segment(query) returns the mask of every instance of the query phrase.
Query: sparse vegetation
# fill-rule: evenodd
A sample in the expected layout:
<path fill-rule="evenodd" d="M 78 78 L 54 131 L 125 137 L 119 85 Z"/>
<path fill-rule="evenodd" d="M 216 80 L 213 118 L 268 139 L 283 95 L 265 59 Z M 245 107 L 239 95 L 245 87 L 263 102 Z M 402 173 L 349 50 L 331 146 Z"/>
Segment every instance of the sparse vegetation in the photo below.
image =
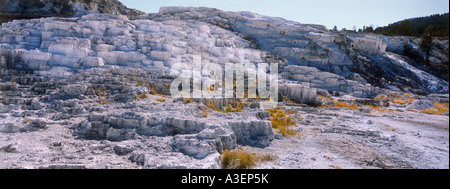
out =
<path fill-rule="evenodd" d="M 333 101 L 333 97 L 332 99 L 331 95 L 326 96 L 320 95 L 318 95 L 318 99 L 319 98 L 323 101 Z"/>
<path fill-rule="evenodd" d="M 154 85 L 153 84 L 150 88 L 150 94 L 152 95 L 156 95 L 159 93 L 157 93 Z"/>
<path fill-rule="evenodd" d="M 141 99 L 145 99 L 149 98 L 147 94 L 145 93 L 141 93 L 136 96 L 136 97 L 139 102 Z"/>
<path fill-rule="evenodd" d="M 261 98 L 257 93 L 256 96 L 255 100 L 261 100 Z"/>
<path fill-rule="evenodd" d="M 27 118 L 26 118 L 21 122 L 24 124 L 26 124 L 30 122 L 31 120 Z"/>
<path fill-rule="evenodd" d="M 216 101 L 213 99 L 206 101 L 206 106 L 211 109 L 215 111 L 224 113 L 241 112 L 244 108 L 244 103 L 239 99 L 228 100 L 226 101 L 225 102 L 226 105 L 224 109 L 220 109 L 216 107 Z"/>
<path fill-rule="evenodd" d="M 16 83 L 17 78 L 16 75 L 12 75 L 11 77 L 11 81 L 12 83 Z"/>
<path fill-rule="evenodd" d="M 384 112 L 382 111 L 387 111 L 387 108 L 385 107 L 380 106 L 366 105 L 362 105 L 368 108 L 371 108 L 373 110 L 380 111 Z"/>
<path fill-rule="evenodd" d="M 333 169 L 337 169 L 338 170 L 342 169 L 342 167 L 334 165 L 333 166 L 329 166 Z"/>
<path fill-rule="evenodd" d="M 435 105 L 435 109 L 427 109 L 420 111 L 423 113 L 431 114 L 440 115 L 444 114 L 445 112 L 449 112 L 449 104 L 447 103 L 441 103 L 435 102 L 434 105 Z"/>
<path fill-rule="evenodd" d="M 100 97 L 100 104 L 104 105 L 107 104 L 107 100 L 106 97 Z"/>
<path fill-rule="evenodd" d="M 434 105 L 435 103 L 435 108 L 439 111 L 443 113 L 445 112 L 449 112 L 449 103 L 443 103 L 435 102 Z"/>
<path fill-rule="evenodd" d="M 385 125 L 384 130 L 392 132 L 395 132 L 396 130 L 396 129 L 388 125 Z"/>
<path fill-rule="evenodd" d="M 223 168 L 228 169 L 248 169 L 253 168 L 256 164 L 256 159 L 254 155 L 248 152 L 244 151 L 234 151 L 224 150 L 226 151 L 222 154 L 221 161 Z"/>
<path fill-rule="evenodd" d="M 225 150 L 221 157 L 221 163 L 223 168 L 226 169 L 250 169 L 257 165 L 259 163 L 265 162 L 268 161 L 274 161 L 277 157 L 271 154 L 267 154 L 261 155 L 248 152 L 247 151 L 237 150 L 229 151 L 231 150 Z"/>
<path fill-rule="evenodd" d="M 185 103 L 192 103 L 193 102 L 191 98 L 186 98 L 184 99 Z"/>
<path fill-rule="evenodd" d="M 351 110 L 358 110 L 359 108 L 358 106 L 352 103 L 353 104 L 346 103 L 348 102 L 338 101 L 334 101 L 335 106 L 341 108 L 343 108 Z"/>
<path fill-rule="evenodd" d="M 98 89 L 93 89 L 94 93 L 98 96 L 103 95 L 103 96 L 107 95 L 107 91 L 106 90 Z"/>
<path fill-rule="evenodd" d="M 145 81 L 146 80 L 139 78 L 141 79 L 137 79 L 136 82 L 136 86 L 146 86 L 147 85 Z"/>
<path fill-rule="evenodd" d="M 229 104 L 226 107 L 224 112 L 226 113 L 235 112 L 242 112 L 243 108 L 244 108 L 244 106 L 240 100 L 238 99 L 234 99 L 231 101 L 226 102 Z"/>
<path fill-rule="evenodd" d="M 149 94 L 154 95 L 160 95 L 157 91 L 157 89 L 155 85 L 155 83 L 152 83 L 148 84 L 145 80 L 141 78 L 137 79 L 133 76 L 132 76 L 131 80 L 135 80 L 136 84 L 134 85 L 138 86 L 145 87 L 149 90 Z M 164 96 L 163 94 L 162 96 Z"/>
<path fill-rule="evenodd" d="M 290 136 L 297 135 L 297 132 L 289 128 L 291 126 L 295 125 L 296 123 L 292 118 L 287 115 L 286 111 L 278 109 L 269 109 L 266 111 L 269 111 L 271 116 L 270 118 L 271 124 L 272 122 L 272 127 L 278 129 L 280 133 L 284 136 Z"/>
<path fill-rule="evenodd" d="M 30 14 L 41 18 L 16 20 L 1 26 L 0 81 L 0 157 L 0 167 L 19 169 L 27 168 L 50 169 L 105 169 L 136 168 L 245 169 L 228 176 L 191 173 L 175 176 L 174 184 L 185 183 L 194 186 L 236 182 L 238 175 L 241 182 L 263 181 L 266 175 L 243 175 L 239 172 L 255 172 L 247 169 L 341 169 L 354 168 L 375 169 L 448 168 L 448 75 L 448 38 L 432 37 L 430 66 L 425 65 L 425 51 L 419 47 L 421 37 L 392 37 L 356 32 L 352 30 L 329 32 L 321 25 L 304 25 L 286 19 L 252 13 L 227 12 L 212 8 L 191 8 L 175 7 L 161 8 L 160 13 L 130 13 L 117 1 L 74 0 L 63 6 L 62 1 L 2 0 L 0 9 L 17 10 L 19 15 Z M 298 174 L 295 179 L 283 181 L 294 181 L 294 187 L 305 187 L 305 179 Z M 370 14 L 368 6 L 364 9 L 366 13 L 359 13 L 356 6 L 348 12 L 355 17 Z M 56 9 L 75 15 L 46 15 Z M 393 6 L 382 3 L 380 14 Z M 405 21 L 398 32 L 412 33 L 410 29 L 400 29 L 409 23 Z M 375 27 L 367 27 L 361 32 L 375 32 Z M 29 8 L 41 2 L 46 5 L 42 8 Z M 267 180 L 276 186 L 272 178 L 283 174 L 268 176 Z M 314 4 L 322 13 L 324 4 Z M 113 2 L 114 6 L 104 6 L 101 2 Z M 349 183 L 359 177 L 347 177 Z M 317 175 L 321 180 L 328 181 L 325 177 Z M 373 100 L 380 92 L 379 100 Z M 387 181 L 370 178 L 377 182 Z"/>
<path fill-rule="evenodd" d="M 325 102 L 333 102 L 334 105 L 323 105 L 318 107 L 322 108 L 335 107 L 343 108 L 351 110 L 358 110 L 359 108 L 358 106 L 352 103 L 352 104 L 347 103 L 349 102 L 340 101 L 333 99 L 333 97 L 329 95 L 327 96 L 318 95 L 318 98 Z"/>
<path fill-rule="evenodd" d="M 208 100 L 206 104 L 207 107 L 215 111 L 219 111 L 218 110 L 215 104 L 215 100 Z"/>
<path fill-rule="evenodd" d="M 401 104 L 408 104 L 412 102 L 411 100 L 405 99 L 395 99 L 391 101 L 392 103 Z"/>
<path fill-rule="evenodd" d="M 229 113 L 232 112 L 239 112 L 239 110 L 235 108 L 231 107 L 233 106 L 228 105 L 225 109 L 225 112 Z"/>
<path fill-rule="evenodd" d="M 165 102 L 166 100 L 162 98 L 158 98 L 157 100 L 156 98 L 156 101 L 161 102 Z"/>
<path fill-rule="evenodd" d="M 103 105 L 107 104 L 107 100 L 106 98 L 107 92 L 106 90 L 98 89 L 92 89 L 97 96 L 99 96 L 99 103 Z"/>
<path fill-rule="evenodd" d="M 403 95 L 397 94 L 391 94 L 387 96 L 388 95 L 382 94 L 378 95 L 373 99 L 378 100 L 389 101 L 393 103 L 400 104 L 408 104 L 413 102 L 414 100 L 414 98 L 412 98 L 412 95 L 408 93 L 404 93 Z"/>
<path fill-rule="evenodd" d="M 201 110 L 203 111 L 201 113 L 202 117 L 207 118 L 209 113 L 209 109 L 205 108 Z"/>

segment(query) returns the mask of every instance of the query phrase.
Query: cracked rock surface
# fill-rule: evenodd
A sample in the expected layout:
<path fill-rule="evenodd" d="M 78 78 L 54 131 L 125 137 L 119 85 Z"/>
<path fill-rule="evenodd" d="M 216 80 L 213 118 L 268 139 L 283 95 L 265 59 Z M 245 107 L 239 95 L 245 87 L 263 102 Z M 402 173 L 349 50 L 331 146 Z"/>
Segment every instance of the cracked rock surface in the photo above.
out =
<path fill-rule="evenodd" d="M 343 32 L 330 32 L 324 26 L 299 23 L 246 12 L 228 12 L 210 8 L 163 7 L 159 13 L 123 15 L 130 10 L 119 7 L 98 7 L 99 11 L 91 11 L 91 5 L 70 5 L 72 9 L 84 12 L 77 15 L 16 20 L 2 24 L 0 28 L 0 168 L 97 169 L 121 168 L 132 169 L 170 169 L 174 168 L 221 169 L 220 156 L 226 150 L 240 149 L 259 154 L 272 154 L 275 160 L 259 163 L 257 168 L 448 168 L 449 146 L 448 111 L 433 115 L 421 111 L 438 111 L 436 104 L 448 104 L 448 79 L 431 70 L 424 71 L 400 52 L 405 40 L 420 54 L 417 39 L 409 39 Z M 201 55 L 202 64 L 210 63 L 225 64 L 273 63 L 279 66 L 279 91 L 278 108 L 290 112 L 295 124 L 291 127 L 298 135 L 285 137 L 272 125 L 270 112 L 259 108 L 260 103 L 268 99 L 243 99 L 240 103 L 242 111 L 226 111 L 237 99 L 185 99 L 172 97 L 169 90 L 172 82 L 177 76 L 169 73 L 172 65 L 182 62 L 191 69 L 194 55 Z M 438 41 L 431 55 L 433 64 L 440 65 L 447 61 L 444 54 L 446 39 Z M 36 1 L 21 1 L 12 8 L 24 8 L 23 2 L 40 10 L 48 7 Z M 396 103 L 387 97 L 399 96 L 408 93 L 410 99 L 403 103 Z M 358 106 L 353 110 L 337 107 L 338 101 Z M 382 94 L 388 99 L 375 99 Z M 202 80 L 210 79 L 203 74 Z"/>

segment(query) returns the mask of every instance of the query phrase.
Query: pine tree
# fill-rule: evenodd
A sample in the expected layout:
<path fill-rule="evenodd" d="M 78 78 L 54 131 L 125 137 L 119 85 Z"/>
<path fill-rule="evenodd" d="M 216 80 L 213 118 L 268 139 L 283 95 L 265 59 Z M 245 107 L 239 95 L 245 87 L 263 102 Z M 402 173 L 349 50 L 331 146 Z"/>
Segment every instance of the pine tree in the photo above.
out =
<path fill-rule="evenodd" d="M 370 27 L 364 27 L 366 28 L 362 31 L 364 32 L 373 33 L 374 31 L 373 26 L 368 26 Z"/>
<path fill-rule="evenodd" d="M 426 65 L 430 65 L 430 59 L 429 61 L 431 49 L 432 43 L 432 33 L 434 29 L 434 27 L 435 26 L 431 25 L 427 27 L 422 35 L 422 40 L 420 46 L 426 53 L 426 58 L 425 63 Z"/>
<path fill-rule="evenodd" d="M 409 20 L 404 20 L 406 21 L 402 21 L 398 27 L 397 34 L 397 35 L 402 36 L 413 36 L 414 34 L 414 28 L 412 26 L 412 22 Z"/>

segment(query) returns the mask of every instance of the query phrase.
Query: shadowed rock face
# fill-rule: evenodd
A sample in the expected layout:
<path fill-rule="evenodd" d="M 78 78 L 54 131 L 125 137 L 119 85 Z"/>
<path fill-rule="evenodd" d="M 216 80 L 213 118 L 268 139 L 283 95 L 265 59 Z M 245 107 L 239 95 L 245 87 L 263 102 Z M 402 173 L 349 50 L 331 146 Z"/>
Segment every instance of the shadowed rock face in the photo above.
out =
<path fill-rule="evenodd" d="M 45 4 L 39 0 L 20 0 L 18 4 L 21 9 L 25 11 L 31 9 L 40 9 L 45 7 Z M 7 2 L 6 0 L 5 2 Z"/>
<path fill-rule="evenodd" d="M 117 15 L 126 15 L 131 17 L 142 14 L 140 11 L 128 8 L 121 3 L 117 0 L 21 0 L 17 1 L 11 0 L 6 0 L 1 2 L 0 3 L 0 11 L 6 13 L 11 13 L 20 14 L 21 17 L 29 17 L 52 16 L 72 16 L 78 13 L 88 12 L 92 12 L 107 13 Z"/>

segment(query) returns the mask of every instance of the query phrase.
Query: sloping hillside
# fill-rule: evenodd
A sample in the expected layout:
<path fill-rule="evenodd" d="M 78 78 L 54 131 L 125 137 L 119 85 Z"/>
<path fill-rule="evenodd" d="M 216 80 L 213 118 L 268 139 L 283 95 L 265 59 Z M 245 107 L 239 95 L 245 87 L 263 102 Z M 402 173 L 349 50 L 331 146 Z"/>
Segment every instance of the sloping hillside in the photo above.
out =
<path fill-rule="evenodd" d="M 448 38 L 449 34 L 449 12 L 444 14 L 437 14 L 429 16 L 408 19 L 391 24 L 388 26 L 376 28 L 374 32 L 380 34 L 392 36 L 397 35 L 404 33 L 404 31 L 409 29 L 409 27 L 412 29 L 411 32 L 405 34 L 412 36 L 420 37 L 428 26 L 432 25 L 434 28 L 432 35 L 435 37 L 444 37 Z"/>

